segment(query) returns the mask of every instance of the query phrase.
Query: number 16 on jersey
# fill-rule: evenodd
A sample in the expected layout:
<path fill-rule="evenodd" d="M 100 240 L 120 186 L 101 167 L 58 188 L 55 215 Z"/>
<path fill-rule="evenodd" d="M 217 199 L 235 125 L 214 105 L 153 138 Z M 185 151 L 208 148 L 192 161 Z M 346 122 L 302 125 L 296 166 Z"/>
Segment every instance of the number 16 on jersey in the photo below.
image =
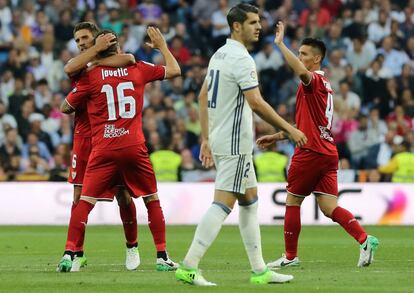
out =
<path fill-rule="evenodd" d="M 208 103 L 208 108 L 216 108 L 217 104 L 218 85 L 219 83 L 220 70 L 215 70 L 211 69 L 209 72 L 208 91 L 209 93 L 211 89 L 213 91 L 211 95 L 211 101 L 209 98 Z"/>

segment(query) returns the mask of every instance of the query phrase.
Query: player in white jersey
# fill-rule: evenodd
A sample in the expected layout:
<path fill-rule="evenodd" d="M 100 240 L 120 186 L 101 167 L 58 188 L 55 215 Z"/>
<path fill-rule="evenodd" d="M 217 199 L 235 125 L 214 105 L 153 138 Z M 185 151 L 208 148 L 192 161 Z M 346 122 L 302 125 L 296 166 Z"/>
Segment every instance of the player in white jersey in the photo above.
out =
<path fill-rule="evenodd" d="M 210 60 L 207 76 L 199 95 L 200 114 L 202 130 L 202 142 L 200 158 L 204 166 L 209 167 L 215 164 L 217 170 L 214 199 L 213 203 L 204 216 L 198 226 L 191 246 L 181 265 L 176 272 L 177 279 L 190 284 L 205 286 L 216 285 L 205 280 L 198 269 L 198 265 L 202 257 L 217 236 L 225 219 L 231 211 L 237 200 L 239 204 L 239 228 L 252 270 L 250 282 L 256 284 L 283 283 L 292 280 L 294 276 L 278 274 L 268 269 L 263 260 L 261 248 L 260 230 L 257 218 L 257 184 L 252 162 L 253 142 L 253 111 L 264 120 L 277 128 L 286 130 L 297 146 L 303 146 L 307 140 L 304 134 L 282 119 L 262 98 L 259 90 L 255 63 L 248 53 L 246 47 L 257 41 L 261 29 L 258 9 L 254 6 L 242 3 L 235 6 L 229 11 L 227 18 L 231 31 L 231 37 L 224 46 L 219 49 Z"/>

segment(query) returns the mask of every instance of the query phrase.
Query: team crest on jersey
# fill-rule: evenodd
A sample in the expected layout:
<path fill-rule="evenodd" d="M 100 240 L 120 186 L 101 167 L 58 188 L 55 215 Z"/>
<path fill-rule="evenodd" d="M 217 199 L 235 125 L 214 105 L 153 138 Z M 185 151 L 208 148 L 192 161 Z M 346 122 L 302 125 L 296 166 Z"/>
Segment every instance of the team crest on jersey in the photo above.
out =
<path fill-rule="evenodd" d="M 77 172 L 73 171 L 72 170 L 71 175 L 72 179 L 75 179 L 77 174 Z"/>
<path fill-rule="evenodd" d="M 254 71 L 251 71 L 250 75 L 252 79 L 257 80 L 257 75 L 256 71 L 252 70 Z"/>
<path fill-rule="evenodd" d="M 332 142 L 334 141 L 332 137 L 332 135 L 330 131 L 327 127 L 319 126 L 319 129 L 321 133 L 320 136 L 321 138 L 329 141 Z"/>
<path fill-rule="evenodd" d="M 76 93 L 77 89 L 77 87 L 75 87 L 72 89 L 72 93 Z"/>

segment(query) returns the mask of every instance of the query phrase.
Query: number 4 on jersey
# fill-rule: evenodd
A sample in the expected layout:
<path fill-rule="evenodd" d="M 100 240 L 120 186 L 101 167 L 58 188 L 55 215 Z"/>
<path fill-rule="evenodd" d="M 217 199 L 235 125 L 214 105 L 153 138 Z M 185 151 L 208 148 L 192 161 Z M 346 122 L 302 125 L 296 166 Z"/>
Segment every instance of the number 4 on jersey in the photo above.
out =
<path fill-rule="evenodd" d="M 125 118 L 129 119 L 134 117 L 136 114 L 136 106 L 135 99 L 131 96 L 125 96 L 124 90 L 134 90 L 133 82 L 124 82 L 118 84 L 116 88 L 117 96 L 119 107 L 118 106 L 119 111 L 119 115 L 121 118 Z M 116 109 L 115 102 L 114 91 L 112 86 L 108 84 L 104 84 L 102 87 L 101 92 L 106 94 L 107 99 L 108 111 L 108 121 L 112 121 L 117 119 L 116 114 Z M 129 105 L 129 109 L 126 111 L 126 105 Z"/>

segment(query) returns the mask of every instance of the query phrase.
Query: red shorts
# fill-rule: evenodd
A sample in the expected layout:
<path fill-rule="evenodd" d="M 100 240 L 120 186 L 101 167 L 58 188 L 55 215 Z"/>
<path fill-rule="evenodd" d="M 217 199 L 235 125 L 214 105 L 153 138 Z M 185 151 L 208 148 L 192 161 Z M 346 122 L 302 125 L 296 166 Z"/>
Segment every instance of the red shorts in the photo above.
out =
<path fill-rule="evenodd" d="M 72 156 L 72 160 L 69 172 L 68 182 L 75 185 L 82 185 L 83 183 L 85 173 L 88 161 L 92 146 L 91 141 L 91 137 L 83 137 L 75 136 L 73 142 Z"/>
<path fill-rule="evenodd" d="M 91 153 L 85 175 L 82 191 L 82 196 L 94 198 L 100 200 L 112 201 L 119 185 L 124 185 L 133 197 L 147 196 L 155 194 L 157 190 L 155 175 L 148 154 L 145 144 L 142 144 L 115 150 L 93 150 Z"/>
<path fill-rule="evenodd" d="M 301 149 L 294 154 L 288 173 L 287 180 L 288 184 L 287 187 L 287 191 L 292 194 L 301 197 L 305 197 L 312 193 L 317 194 L 325 194 L 334 196 L 338 195 L 337 171 L 338 169 L 338 156 L 334 155 L 330 156 L 325 154 L 318 153 L 305 149 Z"/>

